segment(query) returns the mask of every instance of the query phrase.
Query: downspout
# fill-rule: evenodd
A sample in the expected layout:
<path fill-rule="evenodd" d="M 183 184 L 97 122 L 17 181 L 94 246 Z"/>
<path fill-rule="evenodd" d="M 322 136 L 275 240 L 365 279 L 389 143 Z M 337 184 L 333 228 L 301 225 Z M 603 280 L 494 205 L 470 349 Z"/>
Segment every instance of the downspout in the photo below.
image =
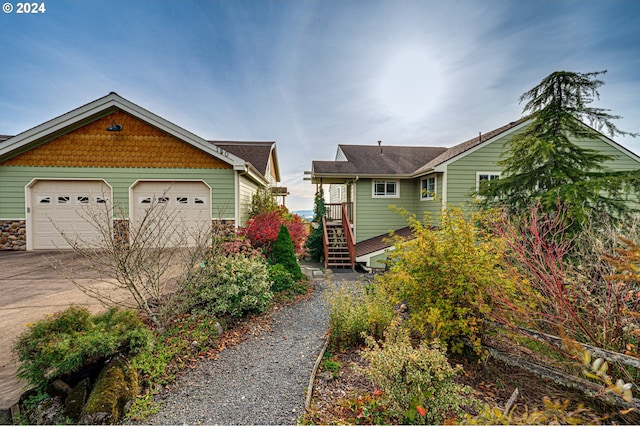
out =
<path fill-rule="evenodd" d="M 234 208 L 235 212 L 234 217 L 235 217 L 234 222 L 234 229 L 237 231 L 240 225 L 241 216 L 240 215 L 240 177 L 247 174 L 246 167 L 244 171 L 238 171 L 235 175 L 234 183 L 235 185 L 235 195 Z"/>

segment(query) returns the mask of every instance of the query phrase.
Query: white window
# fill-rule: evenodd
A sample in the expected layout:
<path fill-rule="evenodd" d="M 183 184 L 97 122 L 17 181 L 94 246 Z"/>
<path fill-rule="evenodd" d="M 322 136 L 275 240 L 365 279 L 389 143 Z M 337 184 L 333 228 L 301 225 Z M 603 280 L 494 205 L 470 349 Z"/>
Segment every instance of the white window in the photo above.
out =
<path fill-rule="evenodd" d="M 81 195 L 76 197 L 76 203 L 79 204 L 89 204 L 89 196 L 85 195 Z"/>
<path fill-rule="evenodd" d="M 37 199 L 37 203 L 40 204 L 51 204 L 51 196 L 46 196 L 38 196 Z"/>
<path fill-rule="evenodd" d="M 70 196 L 63 195 L 61 196 L 57 196 L 57 204 L 69 204 L 70 200 Z"/>
<path fill-rule="evenodd" d="M 206 204 L 206 198 L 204 197 L 200 197 L 196 196 L 195 198 L 194 196 L 194 203 L 197 204 Z"/>
<path fill-rule="evenodd" d="M 476 190 L 480 190 L 481 188 L 485 183 L 495 179 L 499 179 L 500 177 L 500 173 L 498 172 L 477 172 L 476 175 L 477 175 L 476 184 Z"/>
<path fill-rule="evenodd" d="M 188 204 L 188 197 L 184 196 L 179 196 L 175 198 L 177 199 L 176 200 L 177 204 Z"/>
<path fill-rule="evenodd" d="M 428 177 L 421 180 L 421 200 L 432 200 L 435 198 L 437 189 L 436 184 L 436 176 L 432 177 Z"/>
<path fill-rule="evenodd" d="M 397 181 L 373 181 L 373 197 L 399 197 L 398 183 Z"/>
<path fill-rule="evenodd" d="M 139 204 L 151 204 L 152 201 L 152 197 L 148 196 L 141 196 L 137 199 L 139 200 Z"/>
<path fill-rule="evenodd" d="M 161 204 L 168 204 L 169 200 L 169 197 L 163 196 L 158 198 L 158 203 Z"/>
<path fill-rule="evenodd" d="M 95 199 L 96 204 L 106 204 L 108 202 L 108 198 L 101 196 L 96 196 Z"/>

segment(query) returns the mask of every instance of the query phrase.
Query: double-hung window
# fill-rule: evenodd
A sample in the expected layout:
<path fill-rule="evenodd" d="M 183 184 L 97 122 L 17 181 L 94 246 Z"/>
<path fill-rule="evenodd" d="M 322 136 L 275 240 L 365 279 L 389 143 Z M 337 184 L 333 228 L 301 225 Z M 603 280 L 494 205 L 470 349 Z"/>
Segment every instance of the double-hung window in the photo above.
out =
<path fill-rule="evenodd" d="M 399 192 L 398 181 L 390 181 L 375 180 L 373 183 L 373 197 L 399 197 Z"/>
<path fill-rule="evenodd" d="M 420 195 L 421 200 L 432 200 L 435 198 L 437 189 L 436 184 L 436 177 L 434 176 L 432 177 L 428 177 L 421 180 L 421 197 Z"/>

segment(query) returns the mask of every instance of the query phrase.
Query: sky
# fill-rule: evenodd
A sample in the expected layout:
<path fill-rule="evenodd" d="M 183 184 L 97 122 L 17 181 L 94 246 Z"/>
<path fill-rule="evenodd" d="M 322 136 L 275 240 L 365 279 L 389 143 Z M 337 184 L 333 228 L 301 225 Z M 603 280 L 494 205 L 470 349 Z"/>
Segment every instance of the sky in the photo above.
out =
<path fill-rule="evenodd" d="M 15 0 L 4 1 L 0 15 L 0 134 L 15 135 L 112 92 L 207 140 L 276 141 L 282 185 L 289 189 L 286 205 L 291 210 L 312 209 L 315 186 L 303 179 L 313 160 L 334 160 L 338 144 L 371 144 L 449 147 L 518 119 L 524 114 L 517 98 L 554 71 L 589 72 L 607 70 L 596 105 L 624 118 L 614 122 L 622 130 L 640 133 L 640 3 L 634 0 L 137 0 L 38 0 L 38 13 L 17 13 L 20 6 Z M 616 137 L 617 142 L 640 155 L 640 138 Z"/>

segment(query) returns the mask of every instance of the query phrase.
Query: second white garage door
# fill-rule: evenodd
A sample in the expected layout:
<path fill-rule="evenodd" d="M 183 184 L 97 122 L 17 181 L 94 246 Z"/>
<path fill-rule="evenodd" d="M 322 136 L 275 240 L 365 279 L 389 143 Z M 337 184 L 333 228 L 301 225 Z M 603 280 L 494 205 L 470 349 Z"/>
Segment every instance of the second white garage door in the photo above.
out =
<path fill-rule="evenodd" d="M 133 226 L 144 218 L 148 207 L 157 203 L 166 210 L 163 214 L 170 223 L 163 231 L 166 241 L 182 241 L 187 236 L 187 244 L 191 245 L 195 244 L 197 237 L 209 232 L 211 228 L 211 206 L 210 202 L 211 188 L 202 181 L 139 181 L 132 187 L 130 203 L 131 207 Z"/>

